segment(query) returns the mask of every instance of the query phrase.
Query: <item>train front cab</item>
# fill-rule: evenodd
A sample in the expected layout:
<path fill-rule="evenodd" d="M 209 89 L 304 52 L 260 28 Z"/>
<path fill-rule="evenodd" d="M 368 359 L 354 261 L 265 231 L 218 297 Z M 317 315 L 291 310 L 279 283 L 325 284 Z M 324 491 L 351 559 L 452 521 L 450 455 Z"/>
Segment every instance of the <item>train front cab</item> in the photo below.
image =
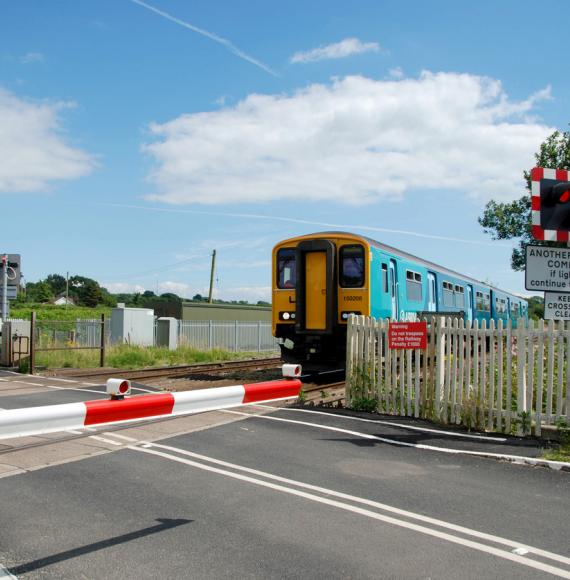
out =
<path fill-rule="evenodd" d="M 319 368 L 336 367 L 345 358 L 347 321 L 350 314 L 369 314 L 369 263 L 370 247 L 361 237 L 344 235 L 332 236 L 296 238 L 283 242 L 273 249 L 273 334 L 281 340 L 282 359 L 288 362 L 302 363 L 308 368 Z"/>

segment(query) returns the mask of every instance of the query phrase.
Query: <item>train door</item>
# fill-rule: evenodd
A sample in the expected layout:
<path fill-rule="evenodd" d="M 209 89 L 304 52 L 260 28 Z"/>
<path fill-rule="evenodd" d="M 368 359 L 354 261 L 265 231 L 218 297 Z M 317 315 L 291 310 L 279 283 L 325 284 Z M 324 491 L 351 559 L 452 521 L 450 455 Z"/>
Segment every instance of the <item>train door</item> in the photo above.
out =
<path fill-rule="evenodd" d="M 467 300 L 466 311 L 467 317 L 467 321 L 472 322 L 473 322 L 474 315 L 473 306 L 473 288 L 471 285 L 467 285 L 467 292 L 466 296 Z"/>
<path fill-rule="evenodd" d="M 322 251 L 316 252 L 308 252 L 305 257 L 305 286 L 306 308 L 305 328 L 308 330 L 326 330 L 326 296 L 327 292 L 326 283 L 326 252 Z"/>
<path fill-rule="evenodd" d="M 391 316 L 392 320 L 398 320 L 398 294 L 397 271 L 397 265 L 394 259 L 390 259 L 390 284 L 391 306 Z"/>
<path fill-rule="evenodd" d="M 506 309 L 507 307 L 506 313 L 505 320 L 509 320 L 507 319 L 511 318 L 511 300 L 508 296 L 507 299 L 506 305 L 507 304 Z"/>
<path fill-rule="evenodd" d="M 312 240 L 301 242 L 297 247 L 296 253 L 297 273 L 296 288 L 297 292 L 296 307 L 296 331 L 300 333 L 307 333 L 326 334 L 332 332 L 333 318 L 336 304 L 334 278 L 335 248 L 329 240 Z"/>
<path fill-rule="evenodd" d="M 433 312 L 437 311 L 436 288 L 436 281 L 435 274 L 429 271 L 427 275 L 428 285 L 428 311 Z"/>

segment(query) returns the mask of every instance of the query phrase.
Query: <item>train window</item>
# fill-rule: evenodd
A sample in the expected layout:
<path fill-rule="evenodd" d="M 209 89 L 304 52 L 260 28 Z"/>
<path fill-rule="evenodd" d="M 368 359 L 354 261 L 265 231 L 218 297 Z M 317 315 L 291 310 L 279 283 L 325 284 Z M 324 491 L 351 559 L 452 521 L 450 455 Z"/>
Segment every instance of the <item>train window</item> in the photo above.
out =
<path fill-rule="evenodd" d="M 511 312 L 514 316 L 518 316 L 519 314 L 519 303 L 514 302 L 514 303 L 511 304 Z"/>
<path fill-rule="evenodd" d="M 385 293 L 388 293 L 388 268 L 387 264 L 383 263 L 382 266 L 382 273 L 383 289 Z"/>
<path fill-rule="evenodd" d="M 484 309 L 483 293 L 478 291 L 476 293 L 476 310 L 481 311 L 485 310 Z"/>
<path fill-rule="evenodd" d="M 412 301 L 421 302 L 422 300 L 422 285 L 421 283 L 422 279 L 421 274 L 408 270 L 406 272 L 406 288 L 407 296 L 408 300 Z"/>
<path fill-rule="evenodd" d="M 364 248 L 359 245 L 347 245 L 340 248 L 340 286 L 347 288 L 363 287 L 364 283 L 365 270 L 364 265 Z"/>
<path fill-rule="evenodd" d="M 489 294 L 485 294 L 484 297 L 484 310 L 486 311 L 490 311 L 490 296 Z"/>
<path fill-rule="evenodd" d="M 464 287 L 460 285 L 455 285 L 455 306 L 460 308 L 464 308 L 465 304 L 464 293 Z"/>
<path fill-rule="evenodd" d="M 453 284 L 445 281 L 443 283 L 443 302 L 444 306 L 450 307 L 454 306 Z"/>
<path fill-rule="evenodd" d="M 281 289 L 294 289 L 296 285 L 296 253 L 295 249 L 289 248 L 280 249 L 277 254 L 277 286 Z"/>

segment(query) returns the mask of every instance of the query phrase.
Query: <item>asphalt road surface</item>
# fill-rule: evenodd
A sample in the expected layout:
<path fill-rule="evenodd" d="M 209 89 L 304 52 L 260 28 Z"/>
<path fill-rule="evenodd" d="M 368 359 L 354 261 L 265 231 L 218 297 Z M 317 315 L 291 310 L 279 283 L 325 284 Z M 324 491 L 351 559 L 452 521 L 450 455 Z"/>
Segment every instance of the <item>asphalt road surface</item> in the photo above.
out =
<path fill-rule="evenodd" d="M 467 455 L 463 451 L 485 449 L 495 453 L 537 454 L 536 444 L 452 436 L 428 430 L 431 426 L 415 422 L 415 431 L 378 421 L 295 410 L 243 407 L 233 411 L 80 432 L 1 442 L 0 454 L 0 552 L 1 574 L 24 578 L 451 578 L 570 578 L 570 473 Z M 77 384 L 65 389 L 39 389 L 33 393 L 0 392 L 0 409 L 17 405 L 44 404 L 86 399 L 83 389 L 100 390 L 97 386 Z M 424 449 L 422 444 L 456 452 Z"/>

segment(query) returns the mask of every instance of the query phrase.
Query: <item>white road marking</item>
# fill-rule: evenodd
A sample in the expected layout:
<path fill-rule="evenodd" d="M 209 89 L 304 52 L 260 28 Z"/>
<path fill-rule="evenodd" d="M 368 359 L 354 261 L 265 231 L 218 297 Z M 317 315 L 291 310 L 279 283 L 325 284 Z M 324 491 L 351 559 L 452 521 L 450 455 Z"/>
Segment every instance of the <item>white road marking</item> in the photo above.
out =
<path fill-rule="evenodd" d="M 335 497 L 366 505 L 405 517 L 434 525 L 468 535 L 519 549 L 524 549 L 546 558 L 570 565 L 570 558 L 551 552 L 529 546 L 497 536 L 468 528 L 424 515 L 394 507 L 383 503 L 340 492 L 261 471 L 199 454 L 179 448 L 152 442 L 145 442 L 144 447 L 155 447 L 226 467 L 299 487 L 326 494 Z"/>
<path fill-rule="evenodd" d="M 299 409 L 283 407 L 284 408 L 278 408 L 267 405 L 251 405 L 258 407 L 268 409 L 284 411 L 300 412 L 323 415 L 336 418 L 387 425 L 405 429 L 414 430 L 424 432 L 440 434 L 456 437 L 467 438 L 478 440 L 501 442 L 505 442 L 507 439 L 503 437 L 497 437 L 441 430 L 416 426 L 408 425 L 390 421 L 368 419 L 335 414 L 319 411 L 315 411 L 307 409 Z"/>
<path fill-rule="evenodd" d="M 219 412 L 239 415 L 249 417 L 297 424 L 315 428 L 349 434 L 366 439 L 379 441 L 393 445 L 457 455 L 466 455 L 478 457 L 498 459 L 516 463 L 548 467 L 555 470 L 566 469 L 570 469 L 570 463 L 523 456 L 495 453 L 480 451 L 461 450 L 443 447 L 405 442 L 340 428 L 301 421 L 229 410 L 222 410 Z"/>
<path fill-rule="evenodd" d="M 570 579 L 570 571 L 537 561 L 500 549 L 441 531 L 383 514 L 342 502 L 266 481 L 208 465 L 156 450 L 151 447 L 159 447 L 155 444 L 146 444 L 142 446 L 129 446 L 128 449 L 154 455 L 193 467 L 270 489 L 341 509 L 359 515 L 394 525 L 493 555 L 516 563 L 564 578 Z M 537 549 L 535 553 L 548 554 L 551 559 L 570 563 L 569 559 L 554 553 L 546 552 Z M 308 487 L 308 485 L 292 480 L 288 481 L 299 487 Z M 338 496 L 337 492 L 320 488 L 328 495 Z M 479 532 L 469 530 L 474 536 Z M 245 471 L 248 469 L 236 466 L 240 470 Z M 177 454 L 184 450 L 176 449 Z M 270 478 L 277 479 L 277 475 Z M 362 498 L 358 498 L 362 503 Z"/>
<path fill-rule="evenodd" d="M 93 435 L 88 438 L 93 439 L 99 441 L 117 446 L 121 446 L 123 444 L 121 443 L 113 440 L 98 436 Z"/>
<path fill-rule="evenodd" d="M 81 381 L 76 380 L 66 379 L 54 377 L 45 377 L 48 378 L 50 380 L 54 381 L 58 381 L 70 383 L 77 383 Z"/>
<path fill-rule="evenodd" d="M 79 435 L 81 435 L 83 434 L 82 431 L 75 430 L 71 429 L 66 430 L 67 434 L 68 433 Z"/>
<path fill-rule="evenodd" d="M 84 392 L 88 392 L 95 393 L 101 395 L 107 395 L 107 393 L 103 391 L 98 391 L 90 389 L 80 388 L 71 387 L 67 387 L 52 385 L 40 385 L 46 388 L 61 390 L 68 390 Z"/>
<path fill-rule="evenodd" d="M 15 579 L 17 580 L 17 576 L 14 575 L 9 572 L 4 566 L 0 564 L 0 578 Z"/>
<path fill-rule="evenodd" d="M 19 380 L 13 380 L 15 379 L 11 380 L 12 383 L 16 383 L 34 386 L 44 386 L 40 383 L 35 383 Z"/>
<path fill-rule="evenodd" d="M 135 442 L 139 441 L 138 439 L 113 432 L 104 432 L 103 434 L 106 436 L 110 436 L 125 440 L 126 441 Z"/>

